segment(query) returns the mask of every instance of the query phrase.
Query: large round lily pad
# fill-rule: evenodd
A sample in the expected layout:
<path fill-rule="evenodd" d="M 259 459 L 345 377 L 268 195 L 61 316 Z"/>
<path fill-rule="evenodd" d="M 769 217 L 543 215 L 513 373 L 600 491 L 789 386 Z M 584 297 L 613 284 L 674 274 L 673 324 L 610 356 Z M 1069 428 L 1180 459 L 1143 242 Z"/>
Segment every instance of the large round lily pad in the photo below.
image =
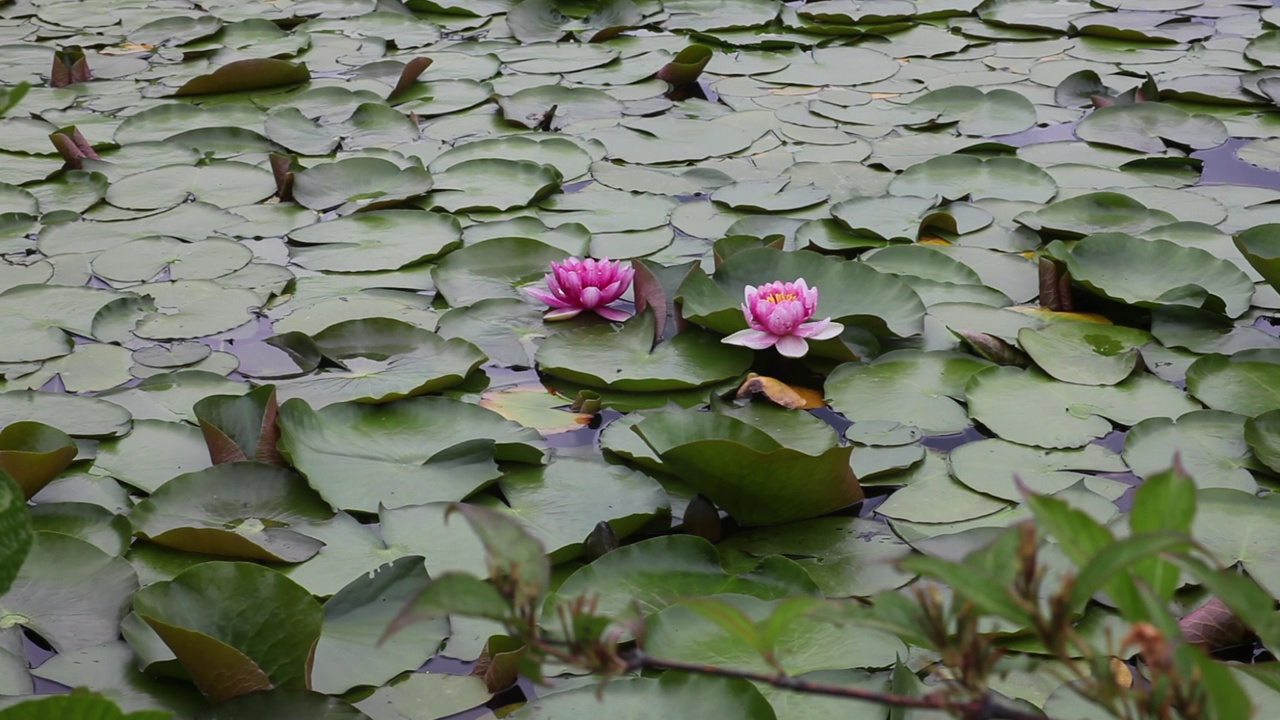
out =
<path fill-rule="evenodd" d="M 556 334 L 543 341 L 535 356 L 539 369 L 549 374 L 591 386 L 634 392 L 652 392 L 690 389 L 732 378 L 745 372 L 751 361 L 751 352 L 744 348 L 723 344 L 717 336 L 697 329 L 687 330 L 653 347 L 654 321 L 652 313 L 645 312 L 618 326 L 601 324 Z"/>
<path fill-rule="evenodd" d="M 132 510 L 130 520 L 137 535 L 152 542 L 183 551 L 269 562 L 301 562 L 313 556 L 324 544 L 290 529 L 290 525 L 323 521 L 333 514 L 327 503 L 298 476 L 287 469 L 255 462 L 223 463 L 198 472 L 181 475 L 166 483 Z"/>
<path fill-rule="evenodd" d="M 320 604 L 298 584 L 271 569 L 249 563 L 211 562 L 190 567 L 172 580 L 156 583 L 139 591 L 134 599 L 134 610 L 160 636 L 199 687 L 215 703 L 251 692 L 276 687 L 306 687 L 311 654 L 321 632 L 322 614 Z"/>
<path fill-rule="evenodd" d="M 833 440 L 823 449 L 796 449 L 746 421 L 716 412 L 673 411 L 651 415 L 633 428 L 662 460 L 664 465 L 745 525 L 773 525 L 807 518 L 837 510 L 861 499 L 863 494 L 849 465 L 850 447 L 840 447 Z"/>
<path fill-rule="evenodd" d="M 1199 408 L 1198 404 L 1178 389 L 1153 376 L 1141 375 L 1112 386 L 1075 385 L 1057 381 L 1038 371 L 996 366 L 975 374 L 966 387 L 970 416 L 1000 437 L 1013 442 L 1050 448 L 1080 447 L 1110 432 L 1114 423 L 1131 426 L 1151 417 L 1176 417 Z M 1037 417 L 1037 423 L 1027 423 L 1027 417 Z"/>
<path fill-rule="evenodd" d="M 383 407 L 350 402 L 335 404 L 316 411 L 301 400 L 289 400 L 280 407 L 280 451 L 331 505 L 344 509 L 376 512 L 380 506 L 391 508 L 437 501 L 461 500 L 500 477 L 494 458 L 535 464 L 542 460 L 538 434 L 479 406 L 439 397 L 416 397 Z"/>

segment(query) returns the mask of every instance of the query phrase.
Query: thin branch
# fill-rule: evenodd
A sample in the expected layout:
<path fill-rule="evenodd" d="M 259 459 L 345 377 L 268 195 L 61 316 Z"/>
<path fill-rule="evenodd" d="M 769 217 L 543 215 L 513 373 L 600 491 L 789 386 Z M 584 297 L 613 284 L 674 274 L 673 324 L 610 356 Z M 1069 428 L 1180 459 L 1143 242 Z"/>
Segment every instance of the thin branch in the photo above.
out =
<path fill-rule="evenodd" d="M 885 705 L 956 712 L 968 720 L 1046 720 L 1044 715 L 1002 705 L 990 694 L 969 701 L 957 701 L 936 693 L 918 697 L 881 692 L 851 686 L 814 682 L 782 674 L 771 674 L 704 664 L 654 658 L 639 650 L 632 650 L 624 654 L 632 670 L 647 668 L 680 671 L 725 677 L 731 677 L 766 683 L 776 687 L 806 693 L 864 701 Z"/>

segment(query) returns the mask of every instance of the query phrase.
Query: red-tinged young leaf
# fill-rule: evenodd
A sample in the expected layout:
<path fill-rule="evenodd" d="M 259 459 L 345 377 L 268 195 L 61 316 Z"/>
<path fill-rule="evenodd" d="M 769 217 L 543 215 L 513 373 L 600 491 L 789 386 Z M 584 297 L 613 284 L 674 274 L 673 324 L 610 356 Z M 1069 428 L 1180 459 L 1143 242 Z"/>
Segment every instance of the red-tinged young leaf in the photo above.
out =
<path fill-rule="evenodd" d="M 278 406 L 274 385 L 265 385 L 241 396 L 219 395 L 203 398 L 193 406 L 193 411 L 199 423 L 214 464 L 250 460 L 281 466 L 287 465 L 277 448 L 280 432 L 277 424 Z"/>
<path fill-rule="evenodd" d="M 1067 312 L 1074 310 L 1074 305 L 1071 288 L 1070 276 L 1063 265 L 1050 258 L 1039 258 L 1039 298 L 1040 306 L 1054 311 Z"/>
<path fill-rule="evenodd" d="M 711 60 L 714 54 L 712 49 L 704 45 L 694 44 L 682 50 L 667 64 L 657 71 L 656 77 L 675 86 L 685 85 L 695 83 L 706 66 Z"/>
<path fill-rule="evenodd" d="M 1186 615 L 1178 622 L 1187 641 L 1209 652 L 1245 642 L 1252 634 L 1249 628 L 1238 616 L 1233 613 L 1221 599 L 1215 597 Z"/>
<path fill-rule="evenodd" d="M 273 153 L 269 157 L 270 166 L 277 186 L 277 197 L 282 201 L 287 202 L 293 199 L 292 189 L 296 167 L 296 160 L 291 156 Z"/>
<path fill-rule="evenodd" d="M 70 126 L 58 129 L 48 137 L 70 169 L 81 169 L 83 159 L 99 160 L 99 156 L 77 127 Z"/>
<path fill-rule="evenodd" d="M 295 64 L 282 60 L 270 58 L 235 60 L 208 74 L 200 75 L 188 81 L 174 92 L 174 96 L 187 96 L 213 94 L 262 89 L 309 82 L 311 75 L 305 63 Z"/>
<path fill-rule="evenodd" d="M 1195 558 L 1183 556 L 1176 559 L 1178 564 L 1218 599 L 1256 633 L 1263 644 L 1269 647 L 1280 647 L 1280 614 L 1275 613 L 1275 600 L 1247 576 L 1234 570 L 1222 570 Z"/>
<path fill-rule="evenodd" d="M 417 57 L 410 60 L 406 63 L 396 84 L 388 96 L 388 98 L 393 98 L 399 94 L 409 89 L 433 62 L 432 58 L 422 57 Z"/>

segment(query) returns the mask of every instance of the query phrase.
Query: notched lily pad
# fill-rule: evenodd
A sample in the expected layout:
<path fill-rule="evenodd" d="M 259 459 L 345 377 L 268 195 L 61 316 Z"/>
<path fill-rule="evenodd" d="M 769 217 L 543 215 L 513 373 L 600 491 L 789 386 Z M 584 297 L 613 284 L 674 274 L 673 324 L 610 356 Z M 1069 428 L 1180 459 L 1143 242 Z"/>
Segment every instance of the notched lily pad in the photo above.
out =
<path fill-rule="evenodd" d="M 299 563 L 315 555 L 325 544 L 291 529 L 290 525 L 320 522 L 334 515 L 327 503 L 297 475 L 286 469 L 255 462 L 234 462 L 175 477 L 134 508 L 130 515 L 135 534 L 146 540 L 178 550 L 216 556 L 280 563 Z"/>
<path fill-rule="evenodd" d="M 689 329 L 654 347 L 654 318 L 651 312 L 645 312 L 620 325 L 601 324 L 556 334 L 543 341 L 536 354 L 538 369 L 549 374 L 591 386 L 633 392 L 651 392 L 685 390 L 732 378 L 745 372 L 751 363 L 752 353 L 746 349 L 721 343 L 719 338 L 702 330 Z"/>

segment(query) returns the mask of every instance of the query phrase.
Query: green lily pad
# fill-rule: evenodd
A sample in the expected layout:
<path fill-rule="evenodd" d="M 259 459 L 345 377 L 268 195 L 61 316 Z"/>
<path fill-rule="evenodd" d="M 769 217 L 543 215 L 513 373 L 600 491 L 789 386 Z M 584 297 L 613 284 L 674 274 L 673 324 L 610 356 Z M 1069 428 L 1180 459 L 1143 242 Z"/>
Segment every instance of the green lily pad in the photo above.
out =
<path fill-rule="evenodd" d="M 404 557 L 380 568 L 372 574 L 359 576 L 324 604 L 324 618 L 310 679 L 311 688 L 323 693 L 340 694 L 360 685 L 379 686 L 401 673 L 418 669 L 434 654 L 448 633 L 448 623 L 445 617 L 413 624 L 381 641 L 382 637 L 402 608 L 414 599 L 429 579 L 420 558 Z"/>
<path fill-rule="evenodd" d="M 300 399 L 286 402 L 280 407 L 280 451 L 330 504 L 343 509 L 376 512 L 380 506 L 389 508 L 440 501 L 459 501 L 496 480 L 500 475 L 494 459 L 531 463 L 542 462 L 538 434 L 479 406 L 439 397 L 416 397 L 385 406 L 350 403 L 332 404 L 316 412 Z M 371 484 L 351 483 L 353 477 L 368 478 Z"/>
<path fill-rule="evenodd" d="M 419 672 L 408 675 L 374 691 L 369 697 L 358 702 L 356 706 L 374 720 L 436 720 L 483 705 L 491 696 L 482 677 Z"/>
<path fill-rule="evenodd" d="M 135 652 L 123 641 L 113 641 L 104 644 L 54 656 L 40 666 L 35 672 L 37 676 L 69 687 L 89 687 L 109 698 L 127 712 L 136 711 L 165 710 L 181 716 L 191 716 L 208 705 L 196 689 L 188 685 L 146 675 L 137 668 Z"/>
<path fill-rule="evenodd" d="M 36 531 L 63 534 L 86 541 L 113 556 L 122 556 L 129 547 L 132 534 L 128 518 L 100 505 L 87 502 L 42 502 L 30 508 L 32 526 Z"/>
<path fill-rule="evenodd" d="M 561 176 L 557 168 L 531 161 L 500 158 L 485 158 L 460 162 L 435 175 L 435 189 L 422 203 L 424 207 L 443 209 L 450 212 L 473 211 L 488 211 L 501 212 L 534 204 L 560 188 Z"/>
<path fill-rule="evenodd" d="M 781 555 L 795 560 L 818 585 L 826 597 L 839 598 L 855 596 L 866 597 L 882 591 L 896 588 L 908 583 L 913 576 L 896 568 L 895 561 L 909 553 L 911 549 L 881 523 L 861 518 L 829 517 L 734 534 L 718 545 L 721 555 L 727 558 L 732 551 L 741 552 L 753 565 L 761 558 L 773 555 Z"/>
<path fill-rule="evenodd" d="M 428 166 L 431 171 L 437 173 L 446 171 L 453 166 L 469 160 L 499 158 L 530 161 L 555 168 L 566 182 L 585 176 L 591 168 L 593 157 L 578 143 L 565 136 L 544 135 L 514 135 L 477 140 L 456 146 L 437 156 Z"/>
<path fill-rule="evenodd" d="M 823 449 L 798 450 L 782 443 L 779 439 L 747 422 L 725 414 L 684 411 L 675 411 L 651 415 L 633 428 L 663 461 L 664 466 L 717 504 L 743 525 L 772 525 L 822 515 L 861 500 L 862 492 L 849 465 L 850 447 L 840 447 L 833 436 Z"/>
<path fill-rule="evenodd" d="M 261 305 L 260 297 L 251 290 L 224 286 L 211 280 L 182 280 L 171 282 L 154 282 L 136 287 L 134 291 L 152 297 L 157 309 L 141 317 L 132 332 L 140 338 L 155 340 L 171 340 L 204 337 L 234 329 L 252 321 L 254 317 L 251 311 Z"/>
<path fill-rule="evenodd" d="M 260 89 L 308 82 L 311 76 L 306 64 L 295 64 L 272 58 L 235 60 L 218 68 L 214 72 L 193 78 L 182 85 L 173 94 L 179 96 L 201 95 Z"/>
<path fill-rule="evenodd" d="M 1077 449 L 1048 449 L 1018 444 L 999 439 L 988 439 L 964 444 L 951 451 L 948 462 L 955 479 L 976 491 L 1016 503 L 1024 498 L 1019 482 L 1032 492 L 1051 496 L 1082 481 L 1087 485 L 1097 481 L 1093 473 L 1126 473 L 1129 468 L 1117 453 L 1096 444 L 1090 444 Z"/>
<path fill-rule="evenodd" d="M 198 429 L 183 423 L 149 419 L 134 421 L 132 432 L 126 437 L 103 442 L 99 447 L 93 470 L 98 474 L 108 475 L 148 493 L 154 493 L 175 476 L 201 470 L 210 466 L 209 456 L 203 437 Z"/>
<path fill-rule="evenodd" d="M 1234 236 L 1233 240 L 1236 247 L 1254 269 L 1274 288 L 1280 288 L 1280 237 L 1277 233 L 1280 229 L 1280 224 L 1265 224 L 1256 226 Z"/>
<path fill-rule="evenodd" d="M 904 350 L 886 354 L 869 363 L 847 363 L 838 367 L 827 379 L 824 392 L 833 408 L 855 423 L 873 420 L 889 420 L 918 427 L 926 433 L 939 434 L 958 432 L 971 424 L 959 401 L 964 399 L 965 386 L 974 374 L 991 366 L 988 361 L 969 355 L 947 352 L 924 352 Z"/>
<path fill-rule="evenodd" d="M 1162 240 L 1145 240 L 1121 233 L 1099 233 L 1087 237 L 1074 245 L 1067 256 L 1067 267 L 1075 281 L 1104 296 L 1143 307 L 1178 305 L 1203 308 L 1236 317 L 1248 309 L 1254 286 L 1247 276 L 1230 262 L 1216 257 L 1207 251 Z"/>
<path fill-rule="evenodd" d="M 1218 354 L 1205 355 L 1191 364 L 1187 371 L 1186 379 L 1188 392 L 1210 408 L 1239 414 L 1248 417 L 1254 417 L 1280 408 L 1280 366 L 1280 349 L 1252 349 L 1238 352 L 1230 356 Z"/>
<path fill-rule="evenodd" d="M 352 272 L 394 270 L 443 255 L 460 244 L 461 229 L 457 220 L 449 216 L 417 210 L 396 210 L 374 210 L 302 227 L 288 234 L 291 240 L 302 245 L 291 249 L 291 256 L 300 266 L 317 271 Z"/>
<path fill-rule="evenodd" d="M 560 602 L 584 595 L 597 596 L 597 612 L 608 615 L 622 612 L 636 602 L 641 613 L 649 614 L 674 604 L 681 598 L 726 594 L 746 595 L 766 600 L 780 599 L 792 595 L 818 596 L 819 592 L 812 580 L 792 561 L 779 557 L 767 557 L 751 573 L 738 575 L 728 573 L 720 565 L 718 553 L 705 539 L 687 535 L 673 535 L 655 538 L 624 546 L 573 572 L 548 598 L 546 607 L 553 608 Z"/>
<path fill-rule="evenodd" d="M 1177 221 L 1176 217 L 1163 211 L 1149 209 L 1141 203 L 1126 195 L 1113 192 L 1097 192 L 1080 195 L 1055 202 L 1041 209 L 1018 214 L 1014 219 L 1019 223 L 1038 231 L 1069 237 L 1078 237 L 1095 234 L 1113 235 L 1122 233 L 1139 234 L 1158 226 L 1170 224 Z"/>
<path fill-rule="evenodd" d="M 1043 371 L 1060 381 L 1091 385 L 1114 385 L 1129 376 L 1139 364 L 1139 348 L 1151 341 L 1151 335 L 1144 331 L 1116 325 L 1088 322 L 1058 322 L 1039 329 L 1025 328 L 1018 332 L 1018 344 Z"/>
<path fill-rule="evenodd" d="M 877 513 L 889 518 L 895 533 L 909 542 L 913 542 L 923 537 L 955 533 L 954 525 L 963 525 L 968 522 L 980 523 L 987 517 L 997 517 L 1011 505 L 993 496 L 975 491 L 953 478 L 945 455 L 936 451 L 929 451 L 921 463 L 902 472 L 876 478 L 876 485 L 904 485 L 877 508 Z M 923 530 L 919 533 L 901 530 L 905 526 Z"/>
<path fill-rule="evenodd" d="M 353 157 L 330 163 L 313 166 L 294 175 L 292 190 L 295 201 L 307 208 L 320 211 L 337 208 L 339 213 L 344 215 L 354 211 L 398 204 L 410 198 L 426 194 L 433 188 L 433 178 L 422 168 L 403 168 L 387 160 L 371 157 Z"/>
<path fill-rule="evenodd" d="M 1276 581 L 1280 574 L 1280 555 L 1275 535 L 1280 525 L 1276 521 L 1280 508 L 1276 497 L 1269 495 L 1260 497 L 1251 492 L 1222 488 L 1213 488 L 1197 491 L 1195 519 L 1191 531 L 1194 537 L 1213 553 L 1223 564 L 1230 565 L 1239 562 L 1254 580 L 1275 598 L 1280 592 L 1280 584 Z"/>
<path fill-rule="evenodd" d="M 251 692 L 276 687 L 306 687 L 310 654 L 321 633 L 322 613 L 320 605 L 308 592 L 288 578 L 272 570 L 251 563 L 208 562 L 189 568 L 172 580 L 149 585 L 138 592 L 133 601 L 135 611 L 157 632 L 190 674 L 196 686 L 216 703 Z"/>
<path fill-rule="evenodd" d="M 55 717 L 66 720 L 169 720 L 171 713 L 160 711 L 141 711 L 125 713 L 108 698 L 83 690 L 75 690 L 69 695 L 29 699 L 21 701 L 0 711 L 0 720 L 37 720 L 41 718 Z"/>
<path fill-rule="evenodd" d="M 1009 367 L 994 367 L 977 373 L 970 380 L 966 390 L 970 416 L 1000 437 L 1013 442 L 1050 448 L 1081 447 L 1111 431 L 1113 423 L 1131 426 L 1152 417 L 1172 418 L 1200 408 L 1195 402 L 1176 388 L 1152 376 L 1139 375 L 1113 386 L 1093 386 L 1062 383 L 1034 370 L 1025 371 Z M 1040 418 L 1035 424 L 1026 423 L 1026 417 Z"/>
<path fill-rule="evenodd" d="M 232 720 L 243 717 L 271 717 L 280 720 L 371 720 L 368 716 L 343 700 L 316 692 L 293 688 L 278 688 L 258 691 L 238 696 L 196 715 L 195 720 Z"/>
<path fill-rule="evenodd" d="M 108 303 L 121 297 L 118 293 L 84 287 L 61 287 L 54 285 L 20 285 L 0 293 L 0 330 L 9 341 L 0 352 L 0 362 L 23 362 L 48 359 L 65 355 L 72 351 L 73 343 L 67 331 L 91 338 L 94 316 Z"/>
<path fill-rule="evenodd" d="M 509 507 L 493 502 L 491 506 L 510 511 L 545 548 L 553 563 L 565 562 L 581 554 L 588 536 L 599 522 L 607 522 L 618 538 L 623 539 L 634 533 L 658 516 L 670 512 L 666 491 L 654 479 L 625 467 L 571 458 L 561 458 L 545 466 L 523 469 L 504 475 L 497 484 Z"/>
<path fill-rule="evenodd" d="M 34 421 L 56 428 L 74 437 L 110 438 L 122 436 L 129 432 L 132 425 L 132 416 L 130 411 L 116 404 L 95 398 L 37 391 L 11 391 L 0 394 L 0 426 L 7 426 L 17 422 Z"/>
<path fill-rule="evenodd" d="M 1264 466 L 1255 459 L 1245 438 L 1245 417 L 1214 409 L 1187 413 L 1175 419 L 1163 418 L 1148 419 L 1131 428 L 1125 439 L 1124 459 L 1135 474 L 1144 480 L 1163 472 L 1177 464 L 1194 480 L 1198 488 L 1221 487 L 1256 493 L 1257 485 L 1250 470 L 1265 470 Z"/>
<path fill-rule="evenodd" d="M 564 260 L 569 254 L 562 250 L 534 239 L 521 237 L 509 237 L 486 240 L 453 252 L 439 262 L 432 272 L 438 292 L 454 307 L 469 306 L 487 298 L 506 298 L 526 300 L 518 288 L 541 280 L 550 270 L 550 262 Z"/>
<path fill-rule="evenodd" d="M 1077 125 L 1076 134 L 1082 140 L 1149 153 L 1164 153 L 1166 142 L 1196 150 L 1214 147 L 1227 140 L 1228 131 L 1223 122 L 1210 115 L 1189 113 L 1175 106 L 1156 102 L 1143 102 L 1126 105 L 1117 104 L 1096 109 Z"/>
<path fill-rule="evenodd" d="M 785 252 L 768 248 L 756 248 L 738 252 L 730 257 L 710 276 L 695 268 L 682 283 L 677 294 L 683 305 L 683 318 L 726 334 L 748 327 L 740 308 L 746 285 L 758 286 L 771 281 L 804 278 L 809 287 L 821 290 L 816 318 L 830 317 L 839 322 L 867 327 L 873 331 L 906 337 L 920 332 L 924 308 L 917 295 L 901 280 L 860 263 L 848 262 L 806 251 Z"/>
<path fill-rule="evenodd" d="M 324 356 L 341 366 L 333 370 L 322 369 L 304 377 L 278 380 L 277 393 L 284 398 L 301 398 L 318 407 L 343 401 L 385 402 L 436 391 L 458 384 L 487 358 L 470 342 L 456 338 L 447 340 L 434 333 L 398 320 L 375 318 L 350 320 L 330 326 L 314 336 L 315 345 Z"/>
<path fill-rule="evenodd" d="M 289 528 L 293 525 L 324 521 L 333 515 L 327 503 L 299 477 L 286 469 L 255 462 L 223 463 L 205 470 L 176 476 L 134 507 L 130 515 L 135 534 L 154 543 L 189 552 L 269 562 L 298 563 L 313 557 L 324 544 Z"/>
<path fill-rule="evenodd" d="M 1016 133 L 1029 129 L 1035 124 L 1036 114 L 1034 104 L 1020 93 L 1005 89 L 997 89 L 986 91 L 973 87 L 959 85 L 932 91 L 913 100 L 910 104 L 911 108 L 939 113 L 934 123 L 944 124 L 957 123 L 960 134 L 983 137 Z"/>
<path fill-rule="evenodd" d="M 621 325 L 601 324 L 556 334 L 543 341 L 536 354 L 538 368 L 546 373 L 590 386 L 634 392 L 674 391 L 700 387 L 740 375 L 750 366 L 752 353 L 747 349 L 724 344 L 714 335 L 695 329 L 687 330 L 654 347 L 654 316 L 647 311 Z"/>
<path fill-rule="evenodd" d="M 1275 472 L 1280 472 L 1280 411 L 1270 411 L 1246 420 L 1245 427 L 1245 439 L 1259 461 Z"/>
<path fill-rule="evenodd" d="M 0 431 L 0 469 L 7 473 L 16 482 L 27 499 L 32 497 L 70 465 L 79 451 L 70 436 L 60 430 L 38 422 L 22 421 L 9 424 Z"/>
<path fill-rule="evenodd" d="M 927 197 L 940 196 L 948 200 L 956 200 L 966 197 L 976 200 L 991 198 L 1014 201 L 1047 202 L 1057 193 L 1057 186 L 1052 176 L 1034 164 L 1015 158 L 997 157 L 984 159 L 970 155 L 955 154 L 939 156 L 911 166 L 890 182 L 889 192 L 895 195 Z"/>
<path fill-rule="evenodd" d="M 246 163 L 225 161 L 204 166 L 172 165 L 128 176 L 111 184 L 106 194 L 106 201 L 118 207 L 137 210 L 154 210 L 174 207 L 182 203 L 197 200 L 219 206 L 229 206 L 253 204 L 274 194 L 277 187 L 269 171 Z"/>
<path fill-rule="evenodd" d="M 883 668 L 891 666 L 907 651 L 900 639 L 890 633 L 850 624 L 842 626 L 802 616 L 787 624 L 778 636 L 774 647 L 775 659 L 789 674 L 797 675 L 820 670 L 856 668 Z M 748 640 L 700 614 L 698 610 L 684 605 L 674 605 L 651 617 L 645 641 L 647 651 L 655 656 L 689 662 L 746 668 L 758 672 L 769 672 L 769 664 Z M 716 598 L 755 623 L 766 621 L 780 603 L 740 595 Z"/>
<path fill-rule="evenodd" d="M 137 576 L 127 561 L 109 554 L 88 542 L 65 534 L 40 532 L 35 534 L 26 559 L 8 591 L 0 600 L 0 609 L 11 624 L 27 627 L 41 636 L 60 654 L 116 640 L 120 623 L 138 586 Z"/>

